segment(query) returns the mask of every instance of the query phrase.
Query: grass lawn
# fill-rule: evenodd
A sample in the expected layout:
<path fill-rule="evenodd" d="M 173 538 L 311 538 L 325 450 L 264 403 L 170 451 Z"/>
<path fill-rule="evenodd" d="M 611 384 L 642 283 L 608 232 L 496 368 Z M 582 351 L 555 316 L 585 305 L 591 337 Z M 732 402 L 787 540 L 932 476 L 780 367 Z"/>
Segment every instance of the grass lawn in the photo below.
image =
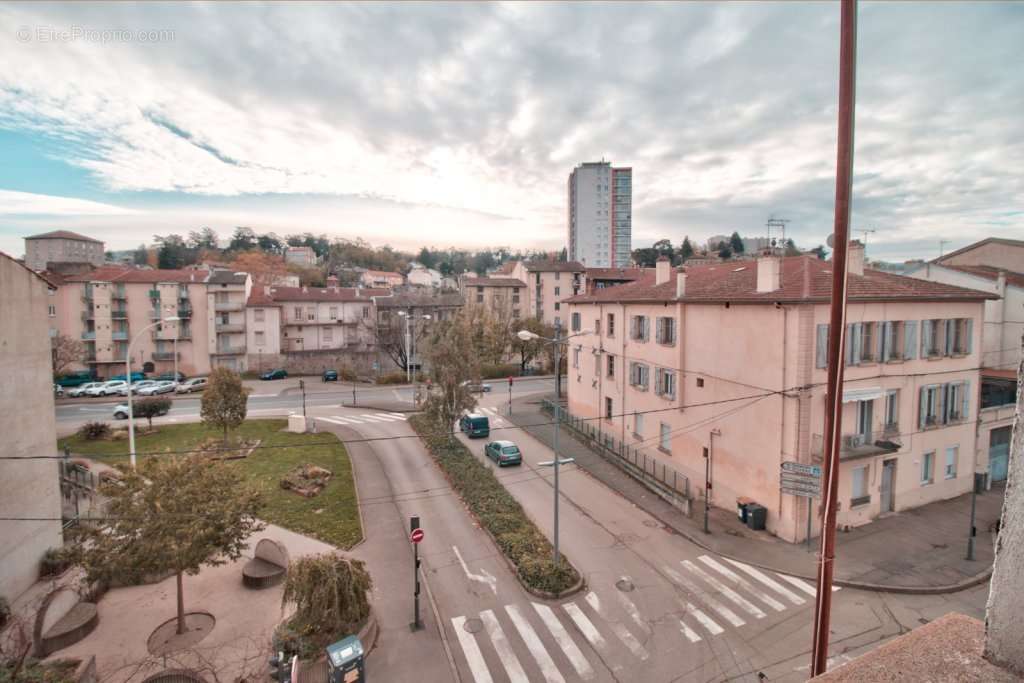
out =
<path fill-rule="evenodd" d="M 261 446 L 243 460 L 231 461 L 228 466 L 239 467 L 248 479 L 262 491 L 265 507 L 261 516 L 264 520 L 343 548 L 349 548 L 363 538 L 350 460 L 342 443 L 332 433 L 296 434 L 283 431 L 288 422 L 282 419 L 248 420 L 231 434 L 248 439 L 261 439 Z M 220 438 L 220 431 L 195 424 L 160 425 L 155 434 L 136 435 L 136 451 L 139 457 L 156 457 L 161 453 L 187 450 L 208 437 Z M 307 498 L 280 488 L 279 479 L 294 467 L 308 463 L 331 470 L 333 475 L 327 487 L 315 498 Z M 59 441 L 59 448 L 68 447 L 73 456 L 85 456 L 111 465 L 128 460 L 128 440 L 85 441 L 76 435 Z"/>

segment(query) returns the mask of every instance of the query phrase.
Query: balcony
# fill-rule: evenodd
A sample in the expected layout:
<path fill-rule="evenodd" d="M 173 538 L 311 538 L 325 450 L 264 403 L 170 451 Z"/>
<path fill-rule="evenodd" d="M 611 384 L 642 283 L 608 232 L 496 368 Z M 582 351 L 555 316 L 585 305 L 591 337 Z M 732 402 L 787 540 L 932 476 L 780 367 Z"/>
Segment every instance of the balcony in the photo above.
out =
<path fill-rule="evenodd" d="M 154 299 L 160 299 L 160 291 L 157 289 L 152 289 L 148 291 L 148 294 L 149 298 Z"/>
<path fill-rule="evenodd" d="M 123 308 L 116 308 L 111 310 L 111 319 L 127 319 L 128 315 L 127 309 Z"/>
<path fill-rule="evenodd" d="M 218 323 L 215 328 L 217 333 L 222 333 L 226 334 L 233 333 L 241 333 L 245 331 L 245 324 L 222 324 Z"/>
<path fill-rule="evenodd" d="M 163 318 L 162 312 L 158 309 L 154 309 L 149 312 L 149 318 L 152 320 L 159 320 Z"/>
<path fill-rule="evenodd" d="M 115 290 L 111 293 L 111 300 L 127 301 L 126 292 L 122 290 L 121 291 Z"/>
<path fill-rule="evenodd" d="M 86 331 L 82 333 L 82 340 L 95 341 L 96 336 L 95 335 L 95 331 Z"/>
<path fill-rule="evenodd" d="M 903 447 L 898 434 L 898 425 L 887 425 L 881 433 L 857 434 L 848 434 L 841 436 L 840 455 L 840 461 L 853 460 L 877 455 L 897 452 Z M 811 449 L 812 455 L 819 458 L 824 455 L 823 440 L 822 435 L 814 434 L 812 438 Z"/>
<path fill-rule="evenodd" d="M 81 312 L 81 319 L 83 323 L 94 319 L 95 315 L 93 308 L 90 306 L 89 310 Z"/>
<path fill-rule="evenodd" d="M 153 352 L 152 357 L 154 361 L 174 361 L 176 353 L 172 352 Z M 180 360 L 180 354 L 177 354 L 179 358 Z"/>
<path fill-rule="evenodd" d="M 128 341 L 128 331 L 114 331 L 111 335 L 112 340 L 117 341 Z"/>
<path fill-rule="evenodd" d="M 240 302 L 215 302 L 214 307 L 214 311 L 224 311 L 228 312 L 233 311 L 240 311 L 244 309 L 244 302 L 238 301 Z"/>
<path fill-rule="evenodd" d="M 238 355 L 244 355 L 246 352 L 246 348 L 243 344 L 239 346 L 231 347 L 222 347 L 211 353 L 211 355 L 219 356 Z"/>
<path fill-rule="evenodd" d="M 177 313 L 178 318 L 192 318 L 192 308 L 189 306 L 179 306 Z"/>

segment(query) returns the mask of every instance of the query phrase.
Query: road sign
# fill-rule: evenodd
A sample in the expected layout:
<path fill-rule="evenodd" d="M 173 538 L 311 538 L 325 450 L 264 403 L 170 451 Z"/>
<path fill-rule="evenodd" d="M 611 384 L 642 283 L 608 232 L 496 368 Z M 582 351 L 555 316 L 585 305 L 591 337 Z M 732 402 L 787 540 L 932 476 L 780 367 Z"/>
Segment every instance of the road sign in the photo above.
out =
<path fill-rule="evenodd" d="M 513 383 L 513 377 L 509 375 L 508 380 L 509 385 L 512 385 Z"/>
<path fill-rule="evenodd" d="M 783 477 L 780 484 L 780 489 L 782 493 L 804 497 L 820 497 L 820 484 L 817 480 L 813 480 L 806 478 L 797 478 Z"/>
<path fill-rule="evenodd" d="M 784 472 L 799 474 L 820 478 L 822 473 L 821 467 L 817 465 L 802 464 L 800 463 L 789 461 L 781 463 L 781 467 Z"/>
<path fill-rule="evenodd" d="M 425 535 L 423 529 L 418 528 L 412 531 L 410 535 L 410 539 L 412 543 L 416 544 L 420 543 L 423 539 Z"/>

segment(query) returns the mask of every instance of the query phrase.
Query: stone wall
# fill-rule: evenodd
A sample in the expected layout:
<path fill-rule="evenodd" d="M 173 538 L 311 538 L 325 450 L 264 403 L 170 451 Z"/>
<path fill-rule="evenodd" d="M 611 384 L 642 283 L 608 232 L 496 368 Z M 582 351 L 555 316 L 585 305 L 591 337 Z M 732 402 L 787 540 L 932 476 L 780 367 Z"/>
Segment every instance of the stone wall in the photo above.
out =
<path fill-rule="evenodd" d="M 373 363 L 378 357 L 375 351 L 360 351 L 344 349 L 333 349 L 329 350 L 305 351 L 287 351 L 277 354 L 248 354 L 248 370 L 262 372 L 276 368 L 283 368 L 290 374 L 298 375 L 309 374 L 319 374 L 328 369 L 341 371 L 344 367 L 351 370 L 359 376 L 371 376 L 375 374 Z"/>

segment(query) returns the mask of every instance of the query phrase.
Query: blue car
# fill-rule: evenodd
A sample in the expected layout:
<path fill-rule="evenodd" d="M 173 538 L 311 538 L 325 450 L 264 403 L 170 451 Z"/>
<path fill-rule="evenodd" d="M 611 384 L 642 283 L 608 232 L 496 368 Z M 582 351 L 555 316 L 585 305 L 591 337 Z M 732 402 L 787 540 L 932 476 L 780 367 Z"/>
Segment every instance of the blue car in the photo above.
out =
<path fill-rule="evenodd" d="M 514 442 L 505 440 L 499 440 L 488 443 L 485 447 L 484 453 L 487 457 L 493 460 L 500 467 L 508 465 L 522 465 L 522 459 L 521 453 L 518 447 Z"/>
<path fill-rule="evenodd" d="M 489 421 L 486 415 L 471 413 L 463 415 L 460 419 L 460 430 L 465 433 L 471 438 L 484 438 L 489 436 Z"/>

